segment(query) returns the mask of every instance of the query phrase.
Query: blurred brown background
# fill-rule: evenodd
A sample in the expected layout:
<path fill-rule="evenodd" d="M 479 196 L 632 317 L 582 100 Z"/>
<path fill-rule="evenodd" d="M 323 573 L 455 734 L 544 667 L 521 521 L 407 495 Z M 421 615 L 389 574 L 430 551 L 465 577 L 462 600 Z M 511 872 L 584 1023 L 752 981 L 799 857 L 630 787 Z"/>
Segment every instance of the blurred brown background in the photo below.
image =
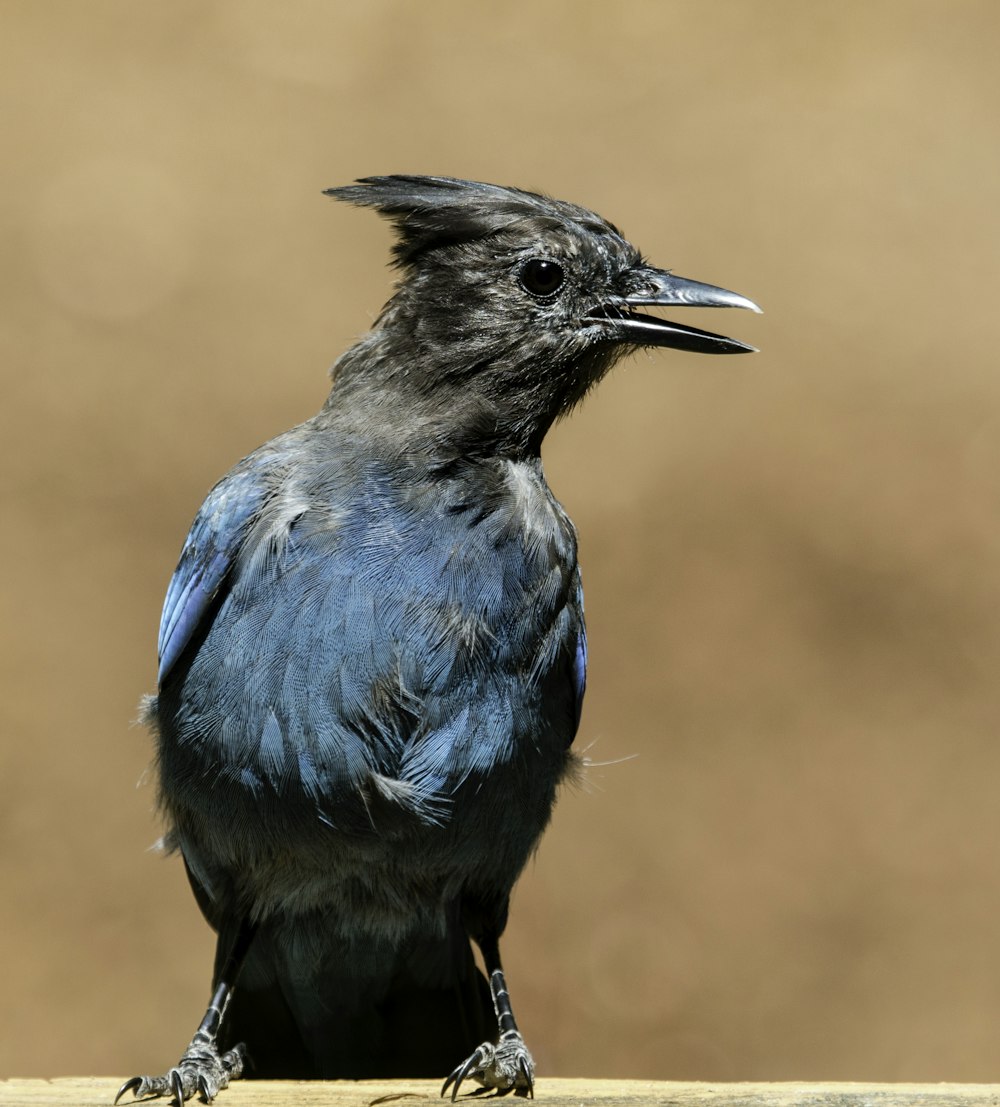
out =
<path fill-rule="evenodd" d="M 153 686 L 158 608 L 189 522 L 207 488 L 246 451 L 314 411 L 326 394 L 326 369 L 389 295 L 388 232 L 373 215 L 325 201 L 319 190 L 376 172 L 437 172 L 536 187 L 606 213 L 656 262 L 757 298 L 768 314 L 726 313 L 707 322 L 763 348 L 753 359 L 712 359 L 666 352 L 637 356 L 548 440 L 547 473 L 580 529 L 593 653 L 581 744 L 599 762 L 586 789 L 564 793 L 551 829 L 517 892 L 505 952 L 520 1019 L 543 1074 L 695 1078 L 1000 1079 L 1000 687 L 1000 373 L 997 366 L 1000 164 L 999 8 L 990 0 L 747 0 L 506 3 L 199 0 L 9 0 L 3 5 L 2 402 L 2 745 L 0 749 L 0 1076 L 161 1071 L 187 1042 L 207 995 L 212 943 L 176 862 L 145 852 L 156 836 L 147 734 L 131 725 L 139 695 Z"/>

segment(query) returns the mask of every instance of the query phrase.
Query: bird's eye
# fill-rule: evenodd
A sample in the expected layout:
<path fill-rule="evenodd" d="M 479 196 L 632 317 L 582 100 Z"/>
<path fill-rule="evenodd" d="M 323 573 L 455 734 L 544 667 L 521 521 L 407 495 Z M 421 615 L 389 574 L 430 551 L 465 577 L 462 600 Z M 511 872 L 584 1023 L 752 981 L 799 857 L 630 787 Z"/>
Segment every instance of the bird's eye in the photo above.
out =
<path fill-rule="evenodd" d="M 550 297 L 557 293 L 564 283 L 565 275 L 562 266 L 556 262 L 544 259 L 530 259 L 524 263 L 519 272 L 520 281 L 525 290 L 530 294 L 537 297 Z"/>

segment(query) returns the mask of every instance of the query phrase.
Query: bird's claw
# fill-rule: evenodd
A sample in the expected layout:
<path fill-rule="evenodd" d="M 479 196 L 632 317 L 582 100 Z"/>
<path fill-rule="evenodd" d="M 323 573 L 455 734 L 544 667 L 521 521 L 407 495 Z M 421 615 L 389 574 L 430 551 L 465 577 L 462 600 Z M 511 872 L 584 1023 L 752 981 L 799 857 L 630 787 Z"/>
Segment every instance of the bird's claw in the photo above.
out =
<path fill-rule="evenodd" d="M 130 1090 L 135 1093 L 136 1089 L 141 1085 L 144 1077 L 134 1076 L 123 1083 L 115 1097 L 113 1103 L 116 1106 L 123 1095 Z"/>
<path fill-rule="evenodd" d="M 471 1077 L 483 1086 L 468 1094 L 476 1096 L 492 1093 L 499 1097 L 513 1092 L 516 1096 L 533 1098 L 534 1064 L 521 1035 L 515 1031 L 509 1031 L 502 1034 L 497 1044 L 486 1042 L 477 1047 L 473 1054 L 452 1072 L 442 1086 L 441 1095 L 446 1096 L 450 1087 L 452 1103 L 456 1100 L 460 1087 L 465 1080 Z"/>
<path fill-rule="evenodd" d="M 179 1107 L 197 1094 L 204 1103 L 210 1103 L 220 1091 L 226 1088 L 230 1082 L 242 1076 L 245 1060 L 245 1047 L 241 1043 L 221 1056 L 213 1045 L 192 1043 L 177 1065 L 161 1076 L 135 1076 L 126 1081 L 119 1090 L 114 1101 L 116 1105 L 124 1094 L 131 1090 L 136 1100 L 145 1100 L 171 1095 Z"/>

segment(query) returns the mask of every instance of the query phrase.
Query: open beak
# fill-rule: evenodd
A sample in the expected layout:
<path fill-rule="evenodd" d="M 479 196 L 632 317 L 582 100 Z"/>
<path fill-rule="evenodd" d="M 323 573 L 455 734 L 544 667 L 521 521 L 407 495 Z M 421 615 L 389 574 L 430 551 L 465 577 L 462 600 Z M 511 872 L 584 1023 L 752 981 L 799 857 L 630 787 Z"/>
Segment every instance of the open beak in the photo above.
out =
<path fill-rule="evenodd" d="M 736 293 L 711 285 L 683 278 L 666 271 L 644 268 L 633 272 L 636 291 L 594 310 L 590 317 L 606 320 L 610 327 L 612 340 L 644 346 L 668 347 L 703 353 L 721 354 L 755 352 L 757 348 L 734 339 L 629 310 L 638 306 L 726 307 L 741 308 L 760 313 L 761 309 L 752 301 Z"/>

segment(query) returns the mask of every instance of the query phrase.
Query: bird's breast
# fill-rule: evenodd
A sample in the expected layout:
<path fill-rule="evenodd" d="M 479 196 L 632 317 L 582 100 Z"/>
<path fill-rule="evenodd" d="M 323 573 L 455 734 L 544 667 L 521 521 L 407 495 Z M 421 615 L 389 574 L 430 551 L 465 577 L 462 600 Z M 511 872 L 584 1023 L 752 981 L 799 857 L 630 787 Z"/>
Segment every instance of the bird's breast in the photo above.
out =
<path fill-rule="evenodd" d="M 524 461 L 506 461 L 503 475 L 512 500 L 512 508 L 527 536 L 553 541 L 562 546 L 572 545 L 572 550 L 567 548 L 560 550 L 561 556 L 575 558 L 575 540 L 571 543 L 567 540 L 572 538 L 572 527 L 562 508 L 554 498 L 541 476 L 539 463 Z"/>
<path fill-rule="evenodd" d="M 582 625 L 574 531 L 534 467 L 506 461 L 481 480 L 445 490 L 431 486 L 412 489 L 387 479 L 371 480 L 331 511 L 299 494 L 275 500 L 275 516 L 259 533 L 258 547 L 247 549 L 203 639 L 178 667 L 160 696 L 159 725 L 164 798 L 187 844 L 211 842 L 210 852 L 231 871 L 262 871 L 272 883 L 294 853 L 293 882 L 323 898 L 330 881 L 357 887 L 359 902 L 367 900 L 362 878 L 370 851 L 390 842 L 404 871 L 400 842 L 413 842 L 423 872 L 437 869 L 435 898 L 464 850 L 468 869 L 497 856 L 496 825 L 517 815 L 500 867 L 516 873 L 544 824 L 576 725 L 574 667 Z"/>

